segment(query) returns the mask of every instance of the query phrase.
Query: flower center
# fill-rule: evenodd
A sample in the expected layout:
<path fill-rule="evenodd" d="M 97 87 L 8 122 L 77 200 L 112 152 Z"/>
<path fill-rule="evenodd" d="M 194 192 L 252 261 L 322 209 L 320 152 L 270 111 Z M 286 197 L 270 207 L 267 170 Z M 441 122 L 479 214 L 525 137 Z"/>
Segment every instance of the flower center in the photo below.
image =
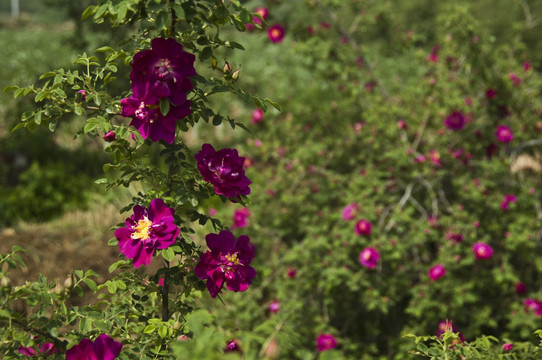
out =
<path fill-rule="evenodd" d="M 152 225 L 152 221 L 150 221 L 147 217 L 143 217 L 145 218 L 140 219 L 135 227 L 133 227 L 134 231 L 132 234 L 132 239 L 147 240 L 150 236 L 150 229 Z"/>
<path fill-rule="evenodd" d="M 271 37 L 277 39 L 275 38 L 279 38 L 281 35 L 281 31 L 277 29 L 273 29 L 272 31 L 271 29 Z"/>
<path fill-rule="evenodd" d="M 362 256 L 364 260 L 368 261 L 369 260 L 371 259 L 372 255 L 370 251 L 365 251 Z"/>
<path fill-rule="evenodd" d="M 171 61 L 168 59 L 162 59 L 155 65 L 154 70 L 154 72 L 158 77 L 162 79 L 166 78 L 170 75 L 172 74 L 172 70 Z"/>
<path fill-rule="evenodd" d="M 234 265 L 239 265 L 240 263 L 238 257 L 238 253 L 233 253 L 235 254 L 231 254 L 225 255 L 225 257 L 228 261 Z"/>

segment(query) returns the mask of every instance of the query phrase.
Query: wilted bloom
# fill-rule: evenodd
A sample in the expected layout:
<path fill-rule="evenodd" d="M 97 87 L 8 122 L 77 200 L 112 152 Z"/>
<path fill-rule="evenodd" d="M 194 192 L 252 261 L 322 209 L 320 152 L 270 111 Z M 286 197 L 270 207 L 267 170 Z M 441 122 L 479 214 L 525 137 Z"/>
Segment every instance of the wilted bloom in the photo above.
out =
<path fill-rule="evenodd" d="M 542 315 L 542 302 L 540 301 L 529 298 L 528 298 L 524 300 L 525 309 L 526 313 L 532 310 L 535 314 L 537 316 L 538 316 Z"/>
<path fill-rule="evenodd" d="M 371 247 L 367 247 L 360 253 L 359 258 L 360 264 L 370 269 L 374 269 L 377 266 L 380 256 L 379 252 L 375 249 Z"/>
<path fill-rule="evenodd" d="M 510 73 L 508 76 L 510 80 L 514 83 L 515 86 L 519 86 L 521 82 L 521 79 L 514 73 Z"/>
<path fill-rule="evenodd" d="M 237 228 L 241 228 L 246 227 L 248 223 L 247 219 L 251 214 L 250 210 L 246 208 L 241 208 L 243 209 L 237 209 L 234 211 L 233 220 L 234 218 L 234 223 L 233 227 Z"/>
<path fill-rule="evenodd" d="M 345 221 L 351 220 L 355 218 L 357 213 L 360 209 L 359 205 L 355 203 L 351 203 L 343 208 L 342 212 L 342 216 Z"/>
<path fill-rule="evenodd" d="M 60 350 L 55 347 L 53 343 L 46 342 L 41 345 L 36 343 L 37 348 L 31 347 L 26 347 L 20 346 L 17 350 L 20 354 L 31 357 L 35 356 L 40 357 L 46 357 L 53 354 L 60 352 Z"/>
<path fill-rule="evenodd" d="M 268 29 L 268 36 L 272 43 L 279 43 L 283 41 L 285 35 L 285 31 L 283 27 L 279 24 L 275 24 Z"/>
<path fill-rule="evenodd" d="M 333 349 L 337 346 L 337 341 L 333 335 L 331 334 L 321 334 L 316 338 L 317 348 L 318 352 L 321 352 Z"/>
<path fill-rule="evenodd" d="M 359 221 L 358 221 L 355 226 L 355 230 L 358 235 L 365 235 L 369 236 L 371 234 L 372 224 L 367 220 L 363 219 Z"/>
<path fill-rule="evenodd" d="M 119 342 L 115 341 L 106 334 L 102 334 L 93 342 L 88 339 L 81 340 L 78 345 L 76 345 L 66 351 L 66 360 L 112 360 L 118 357 L 123 345 Z"/>
<path fill-rule="evenodd" d="M 239 341 L 235 339 L 233 339 L 228 341 L 225 350 L 224 348 L 224 352 L 235 352 L 233 351 L 241 352 L 240 346 L 239 345 Z"/>
<path fill-rule="evenodd" d="M 467 121 L 466 117 L 463 113 L 459 111 L 455 111 L 446 117 L 444 121 L 444 125 L 451 130 L 462 130 L 465 125 Z"/>
<path fill-rule="evenodd" d="M 264 114 L 262 109 L 260 108 L 256 109 L 252 112 L 252 117 L 251 122 L 255 124 L 263 120 L 263 116 Z"/>
<path fill-rule="evenodd" d="M 214 187 L 216 194 L 223 195 L 229 198 L 235 198 L 241 195 L 247 195 L 251 192 L 249 186 L 251 182 L 245 175 L 243 166 L 245 158 L 239 157 L 236 149 L 231 149 L 227 148 L 216 151 L 211 144 L 203 144 L 201 151 L 194 156 L 197 161 L 198 168 L 202 176 L 205 181 L 211 183 Z"/>
<path fill-rule="evenodd" d="M 522 294 L 526 293 L 527 289 L 526 285 L 522 282 L 520 282 L 515 284 L 515 290 L 517 294 Z"/>
<path fill-rule="evenodd" d="M 103 139 L 108 142 L 111 142 L 115 140 L 116 136 L 115 132 L 112 130 L 103 135 Z"/>
<path fill-rule="evenodd" d="M 483 242 L 477 242 L 477 243 L 473 245 L 472 249 L 474 253 L 477 260 L 483 260 L 491 258 L 493 253 L 493 250 L 490 245 L 487 244 Z"/>
<path fill-rule="evenodd" d="M 431 279 L 435 281 L 439 279 L 445 275 L 446 274 L 446 270 L 444 266 L 442 264 L 438 264 L 428 270 L 428 275 Z"/>
<path fill-rule="evenodd" d="M 502 350 L 507 351 L 511 351 L 513 348 L 513 343 L 506 343 L 502 345 Z"/>
<path fill-rule="evenodd" d="M 168 115 L 163 115 L 160 109 L 160 99 L 149 95 L 141 98 L 133 95 L 128 98 L 121 99 L 122 116 L 133 118 L 129 126 L 135 126 L 144 139 L 150 138 L 151 141 L 155 142 L 163 140 L 171 144 L 174 140 L 176 125 L 178 120 L 187 116 L 191 113 L 190 105 L 190 101 L 186 99 L 186 95 L 184 95 L 184 101 L 180 102 L 176 105 L 170 104 Z"/>
<path fill-rule="evenodd" d="M 508 209 L 509 203 L 513 203 L 516 202 L 516 196 L 512 194 L 508 194 L 506 195 L 505 195 L 500 205 L 501 209 L 506 210 Z"/>
<path fill-rule="evenodd" d="M 507 143 L 512 141 L 513 139 L 513 133 L 509 127 L 504 125 L 499 125 L 496 130 L 495 135 L 498 141 L 500 142 Z"/>
<path fill-rule="evenodd" d="M 275 299 L 269 306 L 269 311 L 272 313 L 276 313 L 280 310 L 280 306 L 279 302 Z"/>
<path fill-rule="evenodd" d="M 254 248 L 248 236 L 242 235 L 236 240 L 233 234 L 228 231 L 224 230 L 217 234 L 208 234 L 206 237 L 206 243 L 210 250 L 201 255 L 198 263 L 195 268 L 195 273 L 200 279 L 207 280 L 207 288 L 212 298 L 217 296 L 225 282 L 228 290 L 237 292 L 246 290 L 257 273 L 249 264 L 254 256 Z"/>
<path fill-rule="evenodd" d="M 141 51 L 135 54 L 131 64 L 132 70 L 130 77 L 132 84 L 132 91 L 136 97 L 141 98 L 148 96 L 159 98 L 168 98 L 173 105 L 180 106 L 186 102 L 186 93 L 192 89 L 193 85 L 189 77 L 197 75 L 193 65 L 195 60 L 195 56 L 184 51 L 182 45 L 178 43 L 172 38 L 156 38 L 151 41 L 151 49 Z"/>
<path fill-rule="evenodd" d="M 143 265 L 149 265 L 156 249 L 165 249 L 172 245 L 176 240 L 180 232 L 179 226 L 175 225 L 173 216 L 174 210 L 166 206 L 162 199 L 158 198 L 152 200 L 148 208 L 138 205 L 134 206 L 133 210 L 134 214 L 129 218 L 126 219 L 125 226 L 116 230 L 115 236 L 118 240 L 120 251 L 128 258 L 134 260 L 134 268 Z"/>

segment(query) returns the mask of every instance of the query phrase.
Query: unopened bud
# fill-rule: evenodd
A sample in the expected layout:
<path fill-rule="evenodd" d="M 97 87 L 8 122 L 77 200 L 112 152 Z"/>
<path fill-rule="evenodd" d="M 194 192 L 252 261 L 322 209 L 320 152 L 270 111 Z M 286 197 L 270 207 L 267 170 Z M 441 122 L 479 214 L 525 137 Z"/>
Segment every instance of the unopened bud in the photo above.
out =
<path fill-rule="evenodd" d="M 72 275 L 70 275 L 65 279 L 64 283 L 64 287 L 67 289 L 71 289 L 73 285 L 73 280 Z"/>
<path fill-rule="evenodd" d="M 188 341 L 191 339 L 186 335 L 181 335 L 176 339 L 179 341 Z"/>
<path fill-rule="evenodd" d="M 2 276 L 1 280 L 0 281 L 0 285 L 5 288 L 11 287 L 11 282 L 10 278 L 6 276 Z"/>
<path fill-rule="evenodd" d="M 239 70 L 235 70 L 232 74 L 232 76 L 231 76 L 234 81 L 235 81 L 239 79 L 239 74 L 240 70 L 238 69 Z"/>
<path fill-rule="evenodd" d="M 58 295 L 60 295 L 64 293 L 64 289 L 60 283 L 56 283 L 54 290 L 54 292 Z"/>
<path fill-rule="evenodd" d="M 231 67 L 229 63 L 227 62 L 226 62 L 223 68 L 223 73 L 225 74 L 229 74 L 231 71 Z"/>
<path fill-rule="evenodd" d="M 111 142 L 115 140 L 116 136 L 115 132 L 112 130 L 103 135 L 103 139 L 107 142 Z"/>
<path fill-rule="evenodd" d="M 213 69 L 216 69 L 217 67 L 217 59 L 213 56 L 211 60 L 211 65 Z"/>
<path fill-rule="evenodd" d="M 278 358 L 280 354 L 280 347 L 278 343 L 275 339 L 272 339 L 265 350 L 265 355 L 266 359 L 278 359 Z"/>

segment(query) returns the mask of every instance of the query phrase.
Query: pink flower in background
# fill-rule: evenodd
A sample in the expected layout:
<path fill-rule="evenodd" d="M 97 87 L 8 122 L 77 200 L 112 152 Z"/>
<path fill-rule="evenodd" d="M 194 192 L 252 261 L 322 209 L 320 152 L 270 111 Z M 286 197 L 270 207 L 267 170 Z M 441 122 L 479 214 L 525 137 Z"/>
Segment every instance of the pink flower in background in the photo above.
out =
<path fill-rule="evenodd" d="M 337 346 L 337 341 L 333 335 L 331 334 L 321 334 L 317 337 L 316 341 L 317 347 L 318 352 L 321 352 L 333 349 Z"/>
<path fill-rule="evenodd" d="M 496 90 L 495 90 L 491 88 L 486 91 L 486 97 L 489 99 L 494 99 L 497 94 Z"/>
<path fill-rule="evenodd" d="M 297 273 L 297 270 L 295 268 L 289 267 L 287 272 L 287 276 L 290 278 L 295 278 Z"/>
<path fill-rule="evenodd" d="M 275 24 L 268 29 L 268 36 L 272 43 L 279 43 L 283 41 L 285 35 L 285 31 L 283 27 L 279 24 Z"/>
<path fill-rule="evenodd" d="M 213 208 L 209 208 L 208 212 L 210 216 L 215 216 L 217 214 L 217 210 Z"/>
<path fill-rule="evenodd" d="M 436 335 L 440 338 L 442 338 L 442 336 L 445 332 L 449 332 L 458 333 L 460 339 L 463 343 L 465 340 L 465 336 L 464 338 L 463 334 L 459 333 L 458 330 L 452 321 L 445 320 L 447 321 L 441 321 L 438 326 L 436 333 Z"/>
<path fill-rule="evenodd" d="M 76 345 L 66 351 L 66 360 L 112 360 L 118 357 L 123 345 L 119 342 L 115 341 L 106 334 L 102 334 L 93 342 L 88 339 L 81 340 L 78 345 Z"/>
<path fill-rule="evenodd" d="M 426 161 L 426 156 L 422 154 L 420 155 L 418 155 L 415 159 L 416 162 L 418 163 L 422 163 Z"/>
<path fill-rule="evenodd" d="M 379 252 L 375 249 L 371 247 L 367 247 L 360 253 L 359 258 L 360 264 L 370 269 L 374 269 L 377 266 L 380 256 Z"/>
<path fill-rule="evenodd" d="M 401 119 L 397 122 L 398 127 L 404 130 L 407 130 L 408 128 L 407 124 L 406 124 L 405 120 Z"/>
<path fill-rule="evenodd" d="M 505 351 L 511 351 L 513 348 L 513 343 L 506 343 L 502 345 L 502 350 Z"/>
<path fill-rule="evenodd" d="M 263 120 L 263 116 L 264 114 L 262 109 L 260 108 L 256 109 L 252 112 L 252 117 L 251 122 L 255 124 Z"/>
<path fill-rule="evenodd" d="M 431 150 L 429 153 L 430 159 L 433 164 L 437 166 L 441 166 L 440 154 L 435 150 Z"/>
<path fill-rule="evenodd" d="M 351 203 L 343 208 L 342 212 L 342 216 L 345 221 L 351 220 L 355 218 L 360 209 L 359 205 L 355 203 Z"/>
<path fill-rule="evenodd" d="M 473 245 L 472 249 L 474 253 L 477 260 L 484 260 L 492 258 L 493 250 L 490 245 L 487 244 L 483 242 L 478 242 Z"/>
<path fill-rule="evenodd" d="M 499 125 L 496 130 L 495 135 L 498 141 L 503 143 L 507 143 L 512 141 L 514 136 L 512 130 L 507 126 L 503 125 Z"/>
<path fill-rule="evenodd" d="M 78 90 L 77 93 L 80 93 L 83 101 L 86 101 L 86 90 Z"/>
<path fill-rule="evenodd" d="M 138 205 L 134 206 L 133 210 L 134 214 L 125 221 L 125 227 L 118 228 L 115 232 L 115 236 L 118 240 L 120 251 L 128 258 L 134 260 L 134 267 L 138 267 L 141 265 L 149 265 L 155 250 L 162 249 L 166 249 L 174 243 L 179 235 L 180 231 L 179 227 L 174 223 L 173 209 L 166 206 L 162 199 L 158 198 L 152 200 L 148 208 Z"/>
<path fill-rule="evenodd" d="M 496 155 L 499 151 L 499 150 L 498 146 L 492 143 L 491 143 L 487 146 L 486 150 L 487 156 L 490 158 Z"/>
<path fill-rule="evenodd" d="M 268 16 L 269 12 L 267 8 L 260 7 L 262 8 L 258 8 L 253 12 L 256 14 L 260 15 L 262 19 L 255 15 L 252 19 L 253 23 L 261 26 L 263 23 L 261 19 L 266 20 Z M 251 23 L 247 23 L 245 26 L 248 31 L 251 31 L 255 29 L 255 26 Z"/>
<path fill-rule="evenodd" d="M 525 299 L 524 302 L 525 310 L 528 314 L 528 312 L 533 311 L 537 317 L 542 315 L 542 302 L 540 301 L 529 298 Z"/>
<path fill-rule="evenodd" d="M 431 52 L 427 57 L 426 59 L 427 61 L 435 63 L 438 62 L 438 53 L 440 48 L 439 45 L 434 45 Z"/>
<path fill-rule="evenodd" d="M 462 242 L 464 238 L 462 237 L 464 236 L 458 233 L 449 232 L 445 235 L 448 240 L 452 240 L 458 243 Z"/>
<path fill-rule="evenodd" d="M 224 348 L 224 352 L 241 352 L 240 345 L 239 347 L 239 342 L 237 339 L 233 339 L 228 341 L 225 350 Z"/>
<path fill-rule="evenodd" d="M 279 309 L 280 311 L 280 306 L 279 302 L 275 299 L 269 306 L 269 311 L 272 313 L 278 313 Z"/>
<path fill-rule="evenodd" d="M 254 256 L 254 247 L 250 242 L 249 237 L 244 235 L 239 236 L 237 240 L 231 232 L 223 230 L 218 234 L 208 234 L 206 237 L 206 243 L 210 250 L 202 254 L 195 268 L 195 273 L 200 279 L 207 280 L 206 285 L 212 298 L 216 297 L 225 283 L 228 290 L 236 292 L 241 292 L 247 289 L 256 275 L 256 271 L 249 265 Z"/>
<path fill-rule="evenodd" d="M 446 271 L 445 267 L 441 264 L 438 264 L 429 269 L 428 274 L 428 275 L 432 281 L 433 280 L 436 281 L 442 277 L 445 276 L 446 272 Z"/>
<path fill-rule="evenodd" d="M 198 167 L 204 181 L 211 183 L 214 187 L 216 194 L 225 196 L 229 198 L 235 198 L 241 195 L 247 195 L 251 192 L 249 186 L 252 182 L 245 176 L 245 172 L 243 167 L 245 158 L 238 156 L 237 150 L 227 148 L 216 151 L 211 144 L 203 144 L 201 151 L 195 155 Z"/>
<path fill-rule="evenodd" d="M 17 350 L 19 353 L 25 356 L 32 357 L 36 356 L 37 357 L 46 357 L 61 351 L 55 347 L 53 343 L 46 342 L 41 345 L 40 344 L 36 344 L 37 349 L 33 347 L 26 347 L 20 346 Z"/>
<path fill-rule="evenodd" d="M 459 111 L 455 111 L 446 117 L 444 121 L 444 125 L 451 130 L 455 131 L 463 129 L 467 121 L 466 117 L 463 113 Z"/>
<path fill-rule="evenodd" d="M 525 61 L 523 65 L 523 68 L 525 72 L 529 71 L 531 69 L 531 65 L 529 61 Z"/>
<path fill-rule="evenodd" d="M 512 81 L 515 86 L 519 86 L 521 83 L 521 79 L 514 73 L 510 73 L 508 76 L 508 78 Z"/>
<path fill-rule="evenodd" d="M 248 224 L 248 218 L 251 214 L 250 210 L 246 208 L 241 208 L 243 209 L 236 209 L 233 216 L 234 224 L 231 228 L 242 228 L 247 226 Z"/>
<path fill-rule="evenodd" d="M 509 208 L 509 204 L 512 203 L 516 202 L 517 199 L 515 195 L 511 194 L 506 194 L 508 195 L 505 195 L 500 205 L 501 209 L 506 210 Z"/>
<path fill-rule="evenodd" d="M 519 282 L 515 284 L 515 290 L 517 294 L 522 294 L 526 293 L 527 289 L 526 285 L 522 282 Z"/>
<path fill-rule="evenodd" d="M 357 222 L 355 226 L 355 230 L 358 235 L 364 235 L 368 236 L 371 234 L 372 224 L 368 220 L 362 219 Z"/>

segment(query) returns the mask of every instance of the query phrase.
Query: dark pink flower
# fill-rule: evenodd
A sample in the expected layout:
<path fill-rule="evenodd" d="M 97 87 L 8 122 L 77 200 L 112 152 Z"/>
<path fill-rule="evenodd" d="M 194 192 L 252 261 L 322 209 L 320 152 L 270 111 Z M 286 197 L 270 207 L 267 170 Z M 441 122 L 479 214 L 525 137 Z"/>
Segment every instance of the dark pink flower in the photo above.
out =
<path fill-rule="evenodd" d="M 441 166 L 440 154 L 435 150 L 431 150 L 429 153 L 430 159 L 433 164 L 437 166 Z"/>
<path fill-rule="evenodd" d="M 525 310 L 528 314 L 529 310 L 534 312 L 536 316 L 541 316 L 542 314 L 542 302 L 540 301 L 529 298 L 528 298 L 524 300 Z"/>
<path fill-rule="evenodd" d="M 138 267 L 141 265 L 149 265 L 156 249 L 166 249 L 174 243 L 179 235 L 180 231 L 179 227 L 174 223 L 173 209 L 166 206 L 162 199 L 158 198 L 151 201 L 149 208 L 145 208 L 139 205 L 134 206 L 133 210 L 134 214 L 129 218 L 126 219 L 125 226 L 116 230 L 115 237 L 117 238 L 121 253 L 130 259 L 134 259 L 134 267 Z"/>
<path fill-rule="evenodd" d="M 374 269 L 377 266 L 380 256 L 379 252 L 375 249 L 371 247 L 367 247 L 361 252 L 359 256 L 359 260 L 360 264 L 370 269 Z"/>
<path fill-rule="evenodd" d="M 252 112 L 252 117 L 251 122 L 255 124 L 263 120 L 263 116 L 264 114 L 262 109 L 260 108 L 256 109 Z"/>
<path fill-rule="evenodd" d="M 445 320 L 447 321 L 441 321 L 438 326 L 438 328 L 436 332 L 436 334 L 440 339 L 444 333 L 449 332 L 458 333 L 461 342 L 465 342 L 465 336 L 464 338 L 463 334 L 459 333 L 458 330 L 452 321 L 451 321 Z"/>
<path fill-rule="evenodd" d="M 115 132 L 112 130 L 103 135 L 103 139 L 107 142 L 111 142 L 115 140 L 116 136 Z"/>
<path fill-rule="evenodd" d="M 531 69 L 531 65 L 529 61 L 525 61 L 523 65 L 524 72 L 525 70 L 526 72 L 530 70 Z"/>
<path fill-rule="evenodd" d="M 446 117 L 444 121 L 444 125 L 451 130 L 455 130 L 454 131 L 463 129 L 467 121 L 466 117 L 463 113 L 459 111 L 455 111 Z"/>
<path fill-rule="evenodd" d="M 342 212 L 342 216 L 345 221 L 351 220 L 355 218 L 357 213 L 360 209 L 359 205 L 355 203 L 351 203 L 343 208 Z"/>
<path fill-rule="evenodd" d="M 355 230 L 358 235 L 365 235 L 369 236 L 371 234 L 372 224 L 368 220 L 362 219 L 357 222 L 355 226 Z"/>
<path fill-rule="evenodd" d="M 261 20 L 257 15 L 253 16 L 252 21 L 254 24 L 262 26 L 261 25 L 263 24 L 262 19 L 264 20 L 268 17 L 268 13 L 269 13 L 267 8 L 258 8 L 253 12 L 256 14 L 261 16 Z M 246 27 L 247 31 L 251 31 L 255 29 L 256 27 L 252 23 L 248 23 L 244 26 Z"/>
<path fill-rule="evenodd" d="M 333 335 L 328 333 L 329 334 L 321 334 L 317 337 L 316 342 L 318 352 L 321 352 L 336 348 L 337 344 L 337 341 Z"/>
<path fill-rule="evenodd" d="M 436 281 L 442 277 L 445 276 L 446 272 L 446 271 L 445 267 L 441 264 L 438 264 L 429 269 L 428 274 L 428 275 L 431 279 L 432 280 Z"/>
<path fill-rule="evenodd" d="M 106 334 L 102 334 L 93 342 L 88 339 L 81 340 L 78 345 L 76 345 L 66 351 L 66 360 L 112 360 L 118 357 L 123 345 L 119 342 L 115 341 Z"/>
<path fill-rule="evenodd" d="M 236 240 L 233 234 L 228 231 L 224 230 L 217 234 L 208 234 L 206 237 L 206 243 L 210 250 L 201 255 L 198 263 L 195 268 L 195 273 L 200 279 L 207 280 L 206 285 L 212 298 L 216 297 L 222 288 L 225 281 L 228 290 L 237 292 L 246 290 L 251 283 L 252 279 L 256 276 L 256 272 L 249 264 L 254 256 L 254 248 L 248 236 L 242 235 Z"/>
<path fill-rule="evenodd" d="M 486 96 L 488 99 L 492 99 L 497 95 L 496 90 L 495 90 L 491 88 L 486 91 Z"/>
<path fill-rule="evenodd" d="M 295 278 L 296 276 L 297 270 L 291 267 L 289 267 L 287 272 L 287 276 L 290 278 Z"/>
<path fill-rule="evenodd" d="M 20 346 L 17 350 L 20 354 L 31 357 L 35 356 L 40 357 L 46 357 L 61 351 L 55 347 L 53 343 L 46 342 L 42 344 L 36 344 L 36 348 L 32 347 L 26 347 Z"/>
<path fill-rule="evenodd" d="M 233 339 L 228 341 L 225 350 L 224 348 L 224 352 L 241 352 L 240 345 L 239 347 L 239 342 L 237 339 Z"/>
<path fill-rule="evenodd" d="M 251 192 L 249 186 L 251 182 L 245 175 L 243 166 L 245 158 L 238 156 L 237 150 L 227 148 L 216 151 L 211 144 L 204 144 L 201 151 L 195 155 L 198 167 L 204 181 L 211 183 L 214 187 L 216 194 L 223 195 L 229 198 L 235 198 L 241 195 L 247 195 Z"/>
<path fill-rule="evenodd" d="M 450 233 L 446 233 L 446 235 L 445 235 L 448 240 L 452 240 L 458 243 L 462 242 L 463 240 L 463 235 L 462 235 L 458 233 L 448 232 Z"/>
<path fill-rule="evenodd" d="M 515 290 L 517 294 L 522 294 L 526 293 L 527 289 L 526 285 L 522 282 L 519 282 L 515 284 Z"/>
<path fill-rule="evenodd" d="M 521 79 L 514 73 L 510 73 L 508 76 L 511 81 L 512 81 L 515 86 L 519 86 L 521 83 Z"/>
<path fill-rule="evenodd" d="M 513 348 L 513 343 L 506 343 L 502 345 L 502 350 L 507 351 L 511 351 Z"/>
<path fill-rule="evenodd" d="M 474 253 L 477 260 L 484 260 L 492 258 L 493 250 L 490 245 L 487 244 L 483 242 L 478 242 L 473 245 L 472 249 Z"/>
<path fill-rule="evenodd" d="M 272 303 L 270 303 L 269 307 L 269 311 L 272 313 L 278 313 L 278 312 L 280 309 L 280 305 L 278 301 L 278 300 L 275 299 Z"/>
<path fill-rule="evenodd" d="M 500 142 L 507 143 L 512 141 L 514 136 L 513 137 L 513 133 L 509 127 L 504 125 L 499 125 L 496 130 L 495 135 L 498 141 Z"/>
<path fill-rule="evenodd" d="M 130 77 L 132 84 L 132 90 L 136 98 L 143 98 L 149 96 L 156 98 L 168 98 L 172 105 L 179 106 L 183 105 L 186 101 L 186 93 L 192 89 L 193 85 L 189 77 L 197 75 L 193 65 L 195 60 L 195 56 L 184 51 L 182 45 L 178 43 L 172 38 L 156 38 L 151 41 L 151 49 L 141 51 L 135 54 L 132 63 L 132 70 Z"/>
<path fill-rule="evenodd" d="M 122 116 L 133 118 L 130 125 L 136 128 L 144 139 L 150 138 L 151 141 L 155 142 L 163 140 L 171 144 L 174 140 L 177 121 L 187 116 L 191 113 L 190 105 L 190 101 L 186 99 L 186 95 L 184 93 L 184 102 L 175 105 L 171 104 L 167 115 L 162 114 L 160 108 L 160 99 L 151 96 L 147 96 L 142 98 L 133 95 L 127 98 L 121 100 L 122 112 Z"/>
<path fill-rule="evenodd" d="M 397 123 L 398 127 L 404 130 L 408 129 L 408 127 L 405 121 L 406 120 L 400 119 Z"/>
<path fill-rule="evenodd" d="M 231 228 L 242 228 L 247 226 L 248 224 L 247 218 L 250 217 L 251 213 L 249 209 L 245 208 L 242 208 L 234 211 L 233 220 L 234 218 L 234 224 Z"/>
<path fill-rule="evenodd" d="M 83 101 L 86 101 L 86 90 L 78 90 L 77 93 L 80 93 Z"/>
<path fill-rule="evenodd" d="M 498 146 L 492 143 L 491 143 L 487 146 L 486 150 L 487 156 L 490 158 L 496 155 L 499 151 L 499 150 Z"/>
<path fill-rule="evenodd" d="M 506 210 L 508 209 L 510 203 L 514 203 L 517 200 L 515 195 L 511 194 L 506 194 L 508 195 L 505 195 L 500 205 L 501 209 Z"/>
<path fill-rule="evenodd" d="M 272 43 L 279 43 L 283 41 L 285 35 L 285 31 L 283 27 L 279 24 L 275 24 L 268 29 L 268 36 Z"/>

